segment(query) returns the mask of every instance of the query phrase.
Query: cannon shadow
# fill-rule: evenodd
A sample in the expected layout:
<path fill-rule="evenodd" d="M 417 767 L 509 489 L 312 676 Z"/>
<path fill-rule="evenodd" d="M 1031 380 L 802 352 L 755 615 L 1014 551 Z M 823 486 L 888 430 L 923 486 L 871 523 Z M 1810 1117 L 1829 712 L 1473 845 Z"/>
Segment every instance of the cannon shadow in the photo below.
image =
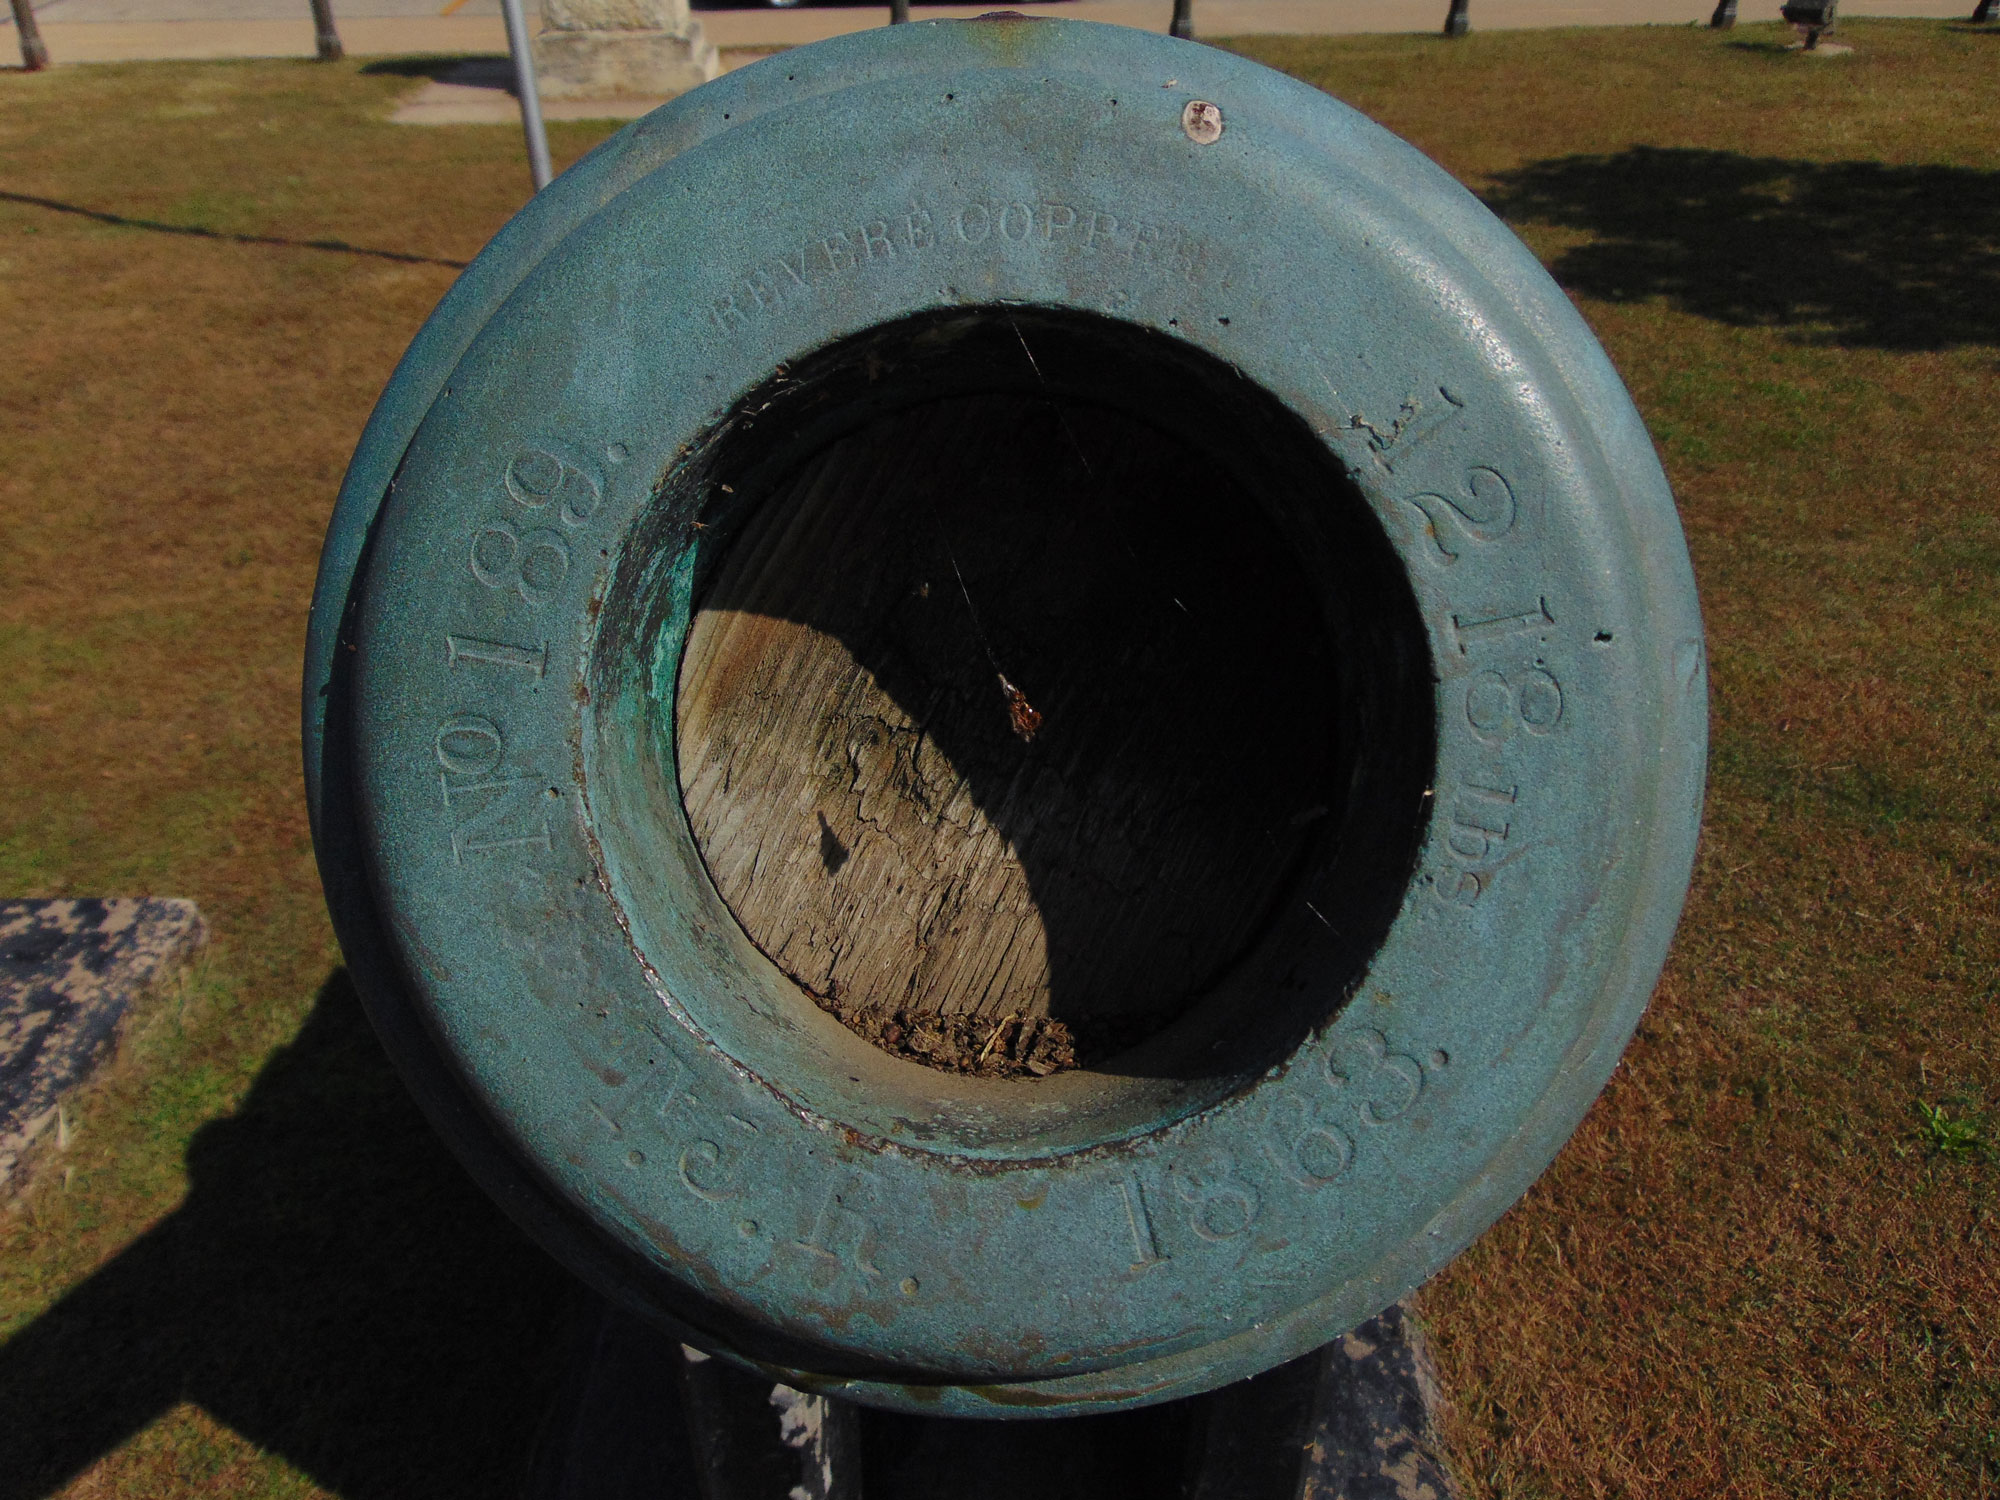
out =
<path fill-rule="evenodd" d="M 333 972 L 295 1040 L 274 1054 L 236 1113 L 203 1126 L 189 1146 L 187 1200 L 0 1346 L 0 1500 L 43 1500 L 186 1401 L 346 1500 L 499 1500 L 696 1499 L 674 1341 L 608 1308 L 523 1237 L 480 1192 L 432 1133 L 377 1043 L 344 970 Z M 1046 1500 L 1138 1500 L 1177 1492 L 1219 1430 L 1240 1440 L 1224 1457 L 1232 1494 L 1291 1494 L 1302 1444 L 1284 1440 L 1312 1403 L 1320 1360 L 1314 1355 L 1217 1394 L 1146 1409 L 1052 1422 L 960 1422 L 863 1410 L 865 1493 L 893 1500 L 981 1500 L 1032 1493 Z M 766 1380 L 726 1370 L 737 1426 L 778 1428 Z M 731 1469 L 740 1482 L 755 1475 L 754 1453 Z"/>
<path fill-rule="evenodd" d="M 1794 330 L 1800 339 L 1850 348 L 1921 351 L 2000 343 L 2000 173 L 1963 167 L 1753 157 L 1726 151 L 1637 146 L 1621 152 L 1546 159 L 1497 176 L 1482 195 L 1486 204 L 1516 226 L 1547 225 L 1586 231 L 1596 239 L 1557 255 L 1549 270 L 1569 290 L 1613 302 L 1664 300 L 1678 309 L 1726 324 Z"/>
<path fill-rule="evenodd" d="M 560 1379 L 560 1333 L 581 1294 L 570 1277 L 528 1242 L 475 1187 L 434 1136 L 383 1055 L 344 971 L 333 972 L 295 1040 L 273 1055 L 235 1114 L 204 1124 L 188 1146 L 189 1191 L 185 1202 L 0 1346 L 0 1500 L 47 1496 L 180 1403 L 192 1402 L 260 1448 L 277 1453 L 319 1485 L 355 1500 L 411 1495 L 489 1497 L 517 1492 L 535 1433 Z"/>

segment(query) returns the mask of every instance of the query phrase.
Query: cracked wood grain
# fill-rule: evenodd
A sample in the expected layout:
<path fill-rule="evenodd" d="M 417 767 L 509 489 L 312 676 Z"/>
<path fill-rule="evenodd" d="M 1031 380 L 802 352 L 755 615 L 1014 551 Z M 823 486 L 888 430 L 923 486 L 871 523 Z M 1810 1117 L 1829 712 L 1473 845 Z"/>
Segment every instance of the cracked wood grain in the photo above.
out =
<path fill-rule="evenodd" d="M 1001 395 L 946 400 L 882 420 L 828 448 L 769 496 L 738 532 L 694 620 L 677 692 L 678 755 L 685 805 L 714 881 L 748 935 L 807 991 L 892 1051 L 925 1016 L 975 1018 L 946 1046 L 1008 1056 L 1020 1035 L 993 1047 L 996 1022 L 1019 1017 L 1060 1021 L 1086 1062 L 1164 1025 L 1252 940 L 1290 878 L 1323 804 L 1332 730 L 1324 636 L 1307 592 L 1275 532 L 1216 467 L 1187 446 L 1112 412 Z"/>

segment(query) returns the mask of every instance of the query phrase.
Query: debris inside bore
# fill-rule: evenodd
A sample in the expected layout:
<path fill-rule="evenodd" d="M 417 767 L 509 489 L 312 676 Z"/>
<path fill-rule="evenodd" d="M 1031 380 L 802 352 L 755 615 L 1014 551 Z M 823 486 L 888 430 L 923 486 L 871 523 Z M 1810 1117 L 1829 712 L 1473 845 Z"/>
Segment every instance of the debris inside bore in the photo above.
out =
<path fill-rule="evenodd" d="M 1078 1065 L 1077 1040 L 1066 1023 L 1046 1016 L 937 1014 L 906 1007 L 887 1008 L 814 996 L 817 1003 L 855 1033 L 885 1051 L 942 1070 L 986 1078 L 1045 1077 Z"/>

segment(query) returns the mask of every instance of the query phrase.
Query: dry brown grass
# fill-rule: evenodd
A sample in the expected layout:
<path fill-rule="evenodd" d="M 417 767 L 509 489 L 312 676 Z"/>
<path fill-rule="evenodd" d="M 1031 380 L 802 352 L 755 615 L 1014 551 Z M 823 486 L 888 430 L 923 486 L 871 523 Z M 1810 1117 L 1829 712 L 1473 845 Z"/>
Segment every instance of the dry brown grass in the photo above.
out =
<path fill-rule="evenodd" d="M 1930 24 L 1850 24 L 1856 56 L 1830 65 L 1778 54 L 1775 30 L 1647 31 L 1258 43 L 1248 49 L 1358 102 L 1508 208 L 1599 329 L 1658 436 L 1683 507 L 1712 634 L 1716 759 L 1703 857 L 1677 952 L 1638 1042 L 1576 1140 L 1526 1200 L 1425 1294 L 1470 1495 L 1979 1496 L 2000 1489 L 2000 1323 L 1993 1161 L 1926 1146 L 1917 1101 L 1974 1121 L 1996 1107 L 2000 509 L 1994 498 L 1997 38 Z M 402 76 L 263 62 L 79 69 L 0 77 L 0 191 L 214 234 L 171 234 L 0 198 L 0 650 L 0 889 L 25 894 L 163 893 L 200 899 L 218 934 L 207 964 L 81 1102 L 78 1142 L 0 1221 L 0 1496 L 504 1494 L 546 1395 L 560 1279 L 469 1190 L 420 1129 L 336 979 L 297 792 L 296 674 L 313 563 L 339 470 L 392 360 L 454 273 L 522 198 L 525 175 L 512 129 L 400 130 L 381 122 Z M 414 260 L 303 245 L 325 238 Z"/>
<path fill-rule="evenodd" d="M 1714 759 L 1704 847 L 1676 952 L 1637 1042 L 1583 1129 L 1529 1197 L 1426 1292 L 1425 1306 L 1454 1413 L 1451 1442 L 1471 1496 L 1982 1496 L 2000 1492 L 2000 1294 L 1994 1161 L 1939 1157 L 1922 1140 L 1917 1100 L 1975 1120 L 2000 1105 L 2000 849 L 2000 650 L 2000 504 L 1994 497 L 2000 320 L 2000 117 L 1988 85 L 2000 38 L 1935 25 L 1850 23 L 1857 53 L 1834 69 L 1775 51 L 1775 31 L 1568 34 L 1556 68 L 1551 37 L 1486 35 L 1464 52 L 1414 39 L 1247 47 L 1349 99 L 1426 148 L 1514 217 L 1596 326 L 1660 440 L 1690 537 L 1712 642 Z"/>
<path fill-rule="evenodd" d="M 199 973 L 147 1019 L 124 1059 L 73 1105 L 77 1143 L 0 1214 L 0 1417 L 0 1495 L 43 1495 L 81 1465 L 77 1495 L 483 1493 L 517 1467 L 546 1389 L 547 1343 L 562 1287 L 439 1157 L 358 1022 L 320 902 L 298 781 L 297 688 L 306 609 L 330 502 L 363 419 L 401 349 L 457 272 L 526 195 L 518 131 L 393 129 L 384 115 L 409 78 L 302 63 L 82 67 L 0 81 L 0 660 L 0 889 L 11 895 L 156 893 L 197 898 L 216 935 Z M 429 1435 L 452 1391 L 498 1385 L 493 1429 Z M 368 1210 L 351 1191 L 358 1171 L 423 1185 Z M 573 157 L 597 130 L 559 130 L 558 154 Z"/>

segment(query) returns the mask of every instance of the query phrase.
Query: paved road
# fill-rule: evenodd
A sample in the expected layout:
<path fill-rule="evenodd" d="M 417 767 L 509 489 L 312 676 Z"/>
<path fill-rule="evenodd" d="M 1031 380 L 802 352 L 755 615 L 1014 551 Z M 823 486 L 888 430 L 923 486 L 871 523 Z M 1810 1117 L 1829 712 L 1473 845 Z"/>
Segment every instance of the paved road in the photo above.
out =
<path fill-rule="evenodd" d="M 312 55 L 313 38 L 306 0 L 38 0 L 36 11 L 56 62 L 168 58 Z M 505 52 L 498 0 L 333 0 L 346 50 L 357 55 Z M 1441 25 L 1447 0 L 1194 0 L 1198 31 L 1208 36 L 1280 33 L 1429 32 Z M 794 45 L 886 22 L 886 5 L 810 4 L 787 10 L 695 0 L 707 35 L 725 49 Z M 1714 0 L 1470 0 L 1476 30 L 1632 24 L 1685 24 L 1706 20 Z M 916 16 L 970 16 L 1003 7 L 1164 31 L 1172 0 L 990 0 L 973 4 L 927 4 L 917 0 Z M 1969 13 L 1973 0 L 1845 0 L 1842 14 L 1951 18 Z M 1743 19 L 1776 19 L 1778 0 L 1742 0 Z M 0 18 L 0 55 L 12 54 L 11 19 Z"/>

